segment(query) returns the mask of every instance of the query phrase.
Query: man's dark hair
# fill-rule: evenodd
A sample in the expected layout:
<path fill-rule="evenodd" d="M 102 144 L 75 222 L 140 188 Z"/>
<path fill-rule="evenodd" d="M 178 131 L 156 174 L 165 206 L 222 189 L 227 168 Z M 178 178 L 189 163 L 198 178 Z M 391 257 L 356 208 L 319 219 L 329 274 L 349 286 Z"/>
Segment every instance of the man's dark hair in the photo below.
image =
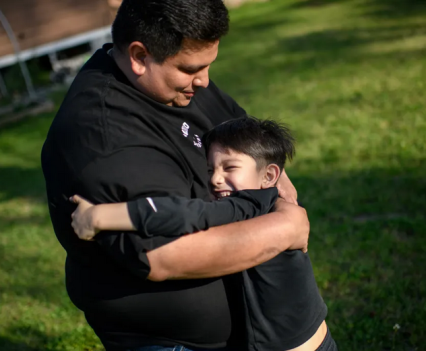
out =
<path fill-rule="evenodd" d="M 282 169 L 287 159 L 292 159 L 295 153 L 295 140 L 287 126 L 271 120 L 261 120 L 248 116 L 242 118 L 231 120 L 221 124 L 206 133 L 203 138 L 207 151 L 212 144 L 216 144 L 225 149 L 228 149 L 251 156 L 256 162 L 258 169 L 270 164 L 276 164 Z"/>
<path fill-rule="evenodd" d="M 217 41 L 228 32 L 229 26 L 228 12 L 222 0 L 123 0 L 112 27 L 112 36 L 114 44 L 120 51 L 124 51 L 130 43 L 137 41 L 143 43 L 148 51 L 158 63 L 162 63 L 167 58 L 173 56 L 179 52 L 185 38 L 207 43 Z"/>

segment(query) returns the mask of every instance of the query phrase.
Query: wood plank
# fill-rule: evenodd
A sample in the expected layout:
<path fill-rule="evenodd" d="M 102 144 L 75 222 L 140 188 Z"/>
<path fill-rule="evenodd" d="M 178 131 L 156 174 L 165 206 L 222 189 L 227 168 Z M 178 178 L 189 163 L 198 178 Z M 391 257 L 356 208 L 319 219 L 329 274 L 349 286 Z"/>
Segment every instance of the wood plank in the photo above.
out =
<path fill-rule="evenodd" d="M 11 11 L 9 12 L 3 11 L 8 20 L 15 31 L 18 31 L 27 26 L 39 25 L 50 21 L 54 18 L 65 16 L 69 13 L 84 12 L 94 12 L 92 13 L 107 11 L 108 7 L 104 1 L 100 2 L 99 1 L 95 2 L 91 1 L 85 2 L 80 0 L 72 6 L 58 6 L 57 3 L 46 3 L 44 6 L 38 5 L 34 7 L 26 7 L 21 4 Z"/>
<path fill-rule="evenodd" d="M 75 0 L 71 1 L 39 0 L 21 0 L 17 6 L 11 8 L 12 2 L 8 2 L 9 10 L 14 10 L 14 16 L 9 15 L 8 19 L 12 17 L 11 25 L 19 41 L 22 50 L 59 40 L 82 33 L 109 25 L 112 22 L 110 9 L 106 0 Z M 13 53 L 13 48 L 4 30 L 0 26 L 0 57 Z M 40 18 L 44 19 L 41 24 L 35 18 L 31 19 L 30 13 L 34 10 L 22 5 L 29 5 L 38 1 L 37 9 L 42 10 L 44 5 L 44 15 Z"/>

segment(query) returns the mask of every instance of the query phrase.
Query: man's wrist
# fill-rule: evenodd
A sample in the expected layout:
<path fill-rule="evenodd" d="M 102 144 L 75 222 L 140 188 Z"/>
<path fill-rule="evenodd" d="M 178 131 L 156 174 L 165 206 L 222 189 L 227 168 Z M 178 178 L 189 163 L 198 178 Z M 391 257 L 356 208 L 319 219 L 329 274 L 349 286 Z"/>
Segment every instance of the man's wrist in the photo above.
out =
<path fill-rule="evenodd" d="M 280 246 L 284 251 L 290 249 L 292 250 L 297 249 L 304 249 L 306 245 L 309 234 L 309 223 L 306 212 L 303 208 L 287 202 L 280 200 L 277 203 L 276 210 L 273 214 L 278 216 L 276 222 L 278 222 L 281 228 L 280 233 Z"/>
<path fill-rule="evenodd" d="M 279 246 L 280 252 L 286 251 L 294 244 L 295 238 L 295 233 L 296 229 L 293 222 L 289 218 L 288 216 L 280 212 L 274 212 L 270 214 L 281 217 L 277 221 L 280 227 L 279 232 Z"/>

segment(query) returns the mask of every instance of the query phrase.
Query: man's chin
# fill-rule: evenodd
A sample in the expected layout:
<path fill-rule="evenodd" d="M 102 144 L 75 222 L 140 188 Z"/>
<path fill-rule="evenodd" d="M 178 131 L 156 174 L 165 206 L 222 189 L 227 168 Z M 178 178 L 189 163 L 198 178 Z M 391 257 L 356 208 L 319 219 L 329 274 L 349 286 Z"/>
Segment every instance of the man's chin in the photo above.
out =
<path fill-rule="evenodd" d="M 178 107 L 184 107 L 188 106 L 191 100 L 191 98 L 185 98 L 183 99 L 181 98 L 173 101 L 173 106 Z"/>

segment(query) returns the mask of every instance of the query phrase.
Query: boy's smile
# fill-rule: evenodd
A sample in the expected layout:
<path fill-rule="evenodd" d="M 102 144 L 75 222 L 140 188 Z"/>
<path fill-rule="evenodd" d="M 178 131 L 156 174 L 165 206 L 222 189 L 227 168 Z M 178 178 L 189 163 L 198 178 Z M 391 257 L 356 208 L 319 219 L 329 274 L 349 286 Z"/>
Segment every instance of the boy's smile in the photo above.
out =
<path fill-rule="evenodd" d="M 261 189 L 264 184 L 265 168 L 258 170 L 256 162 L 253 158 L 245 154 L 226 149 L 217 144 L 212 144 L 209 150 L 208 158 L 208 162 L 210 178 L 210 185 L 212 194 L 218 199 L 228 196 L 236 191 L 250 189 Z"/>

